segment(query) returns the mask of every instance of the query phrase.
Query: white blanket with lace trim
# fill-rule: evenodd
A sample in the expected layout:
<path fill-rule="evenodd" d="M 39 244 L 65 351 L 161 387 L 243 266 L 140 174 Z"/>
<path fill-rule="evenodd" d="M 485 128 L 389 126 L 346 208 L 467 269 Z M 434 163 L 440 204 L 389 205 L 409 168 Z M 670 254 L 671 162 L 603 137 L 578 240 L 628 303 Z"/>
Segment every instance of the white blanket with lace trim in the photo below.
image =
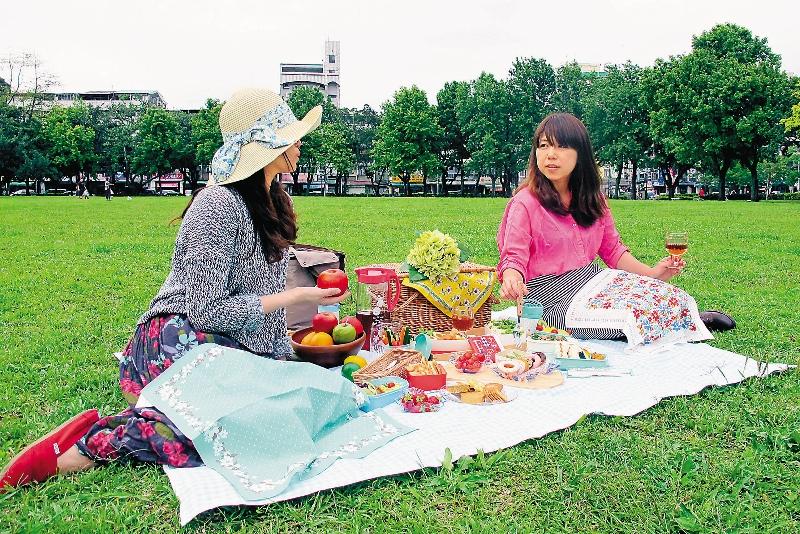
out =
<path fill-rule="evenodd" d="M 696 394 L 705 387 L 733 384 L 750 377 L 759 377 L 787 369 L 783 364 L 763 364 L 743 356 L 702 344 L 679 343 L 646 351 L 639 348 L 627 352 L 624 342 L 582 342 L 591 349 L 607 353 L 611 369 L 631 370 L 629 375 L 616 377 L 566 378 L 564 385 L 548 390 L 517 390 L 517 398 L 504 405 L 478 406 L 447 402 L 439 412 L 407 415 L 398 405 L 387 407 L 388 413 L 399 422 L 419 429 L 393 441 L 363 459 L 340 459 L 320 475 L 305 481 L 291 491 L 257 504 L 268 504 L 362 481 L 441 465 L 445 449 L 450 448 L 454 458 L 474 454 L 479 450 L 491 452 L 568 427 L 585 415 L 594 413 L 612 416 L 632 416 L 656 404 L 665 397 Z M 164 468 L 180 503 L 180 522 L 184 525 L 201 512 L 224 506 L 244 504 L 234 489 L 218 474 L 208 467 L 184 469 Z"/>

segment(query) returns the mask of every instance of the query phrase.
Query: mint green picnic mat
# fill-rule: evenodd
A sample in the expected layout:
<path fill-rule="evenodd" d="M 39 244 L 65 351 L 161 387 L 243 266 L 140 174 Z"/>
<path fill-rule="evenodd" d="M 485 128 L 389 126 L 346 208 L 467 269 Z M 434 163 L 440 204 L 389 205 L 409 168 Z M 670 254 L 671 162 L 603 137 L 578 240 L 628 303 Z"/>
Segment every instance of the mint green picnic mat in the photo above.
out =
<path fill-rule="evenodd" d="M 211 344 L 203 344 L 191 350 L 144 388 L 142 394 L 170 419 L 194 444 L 205 464 L 222 475 L 246 501 L 262 500 L 278 495 L 300 481 L 318 475 L 339 458 L 362 458 L 397 437 L 415 430 L 395 422 L 381 410 L 365 413 L 358 409 L 366 400 L 360 389 L 337 373 L 309 363 L 278 361 L 265 358 L 244 351 Z"/>

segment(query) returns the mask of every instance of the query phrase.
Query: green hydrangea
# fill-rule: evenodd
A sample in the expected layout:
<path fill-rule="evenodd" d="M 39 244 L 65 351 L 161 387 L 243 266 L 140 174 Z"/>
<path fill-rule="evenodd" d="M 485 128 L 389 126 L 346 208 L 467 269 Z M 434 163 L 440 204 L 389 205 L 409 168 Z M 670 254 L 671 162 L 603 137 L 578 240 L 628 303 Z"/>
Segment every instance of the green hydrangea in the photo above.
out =
<path fill-rule="evenodd" d="M 439 280 L 443 277 L 452 275 L 459 272 L 460 262 L 460 251 L 457 243 L 452 237 L 437 230 L 424 232 L 418 237 L 407 256 L 406 261 L 424 275 L 433 280 Z"/>

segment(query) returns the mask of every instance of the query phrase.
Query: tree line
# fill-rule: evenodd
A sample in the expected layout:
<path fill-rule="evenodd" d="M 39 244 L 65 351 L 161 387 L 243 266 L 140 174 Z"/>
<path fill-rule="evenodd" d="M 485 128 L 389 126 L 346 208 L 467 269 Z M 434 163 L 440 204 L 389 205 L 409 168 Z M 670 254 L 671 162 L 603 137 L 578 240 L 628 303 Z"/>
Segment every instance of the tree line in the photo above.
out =
<path fill-rule="evenodd" d="M 745 27 L 723 23 L 693 38 L 691 53 L 657 60 L 651 68 L 633 64 L 607 65 L 602 73 L 583 72 L 576 62 L 556 68 L 540 58 L 516 58 L 504 79 L 485 72 L 472 81 L 449 81 L 437 92 L 434 105 L 418 86 L 402 87 L 377 111 L 366 105 L 361 108 L 337 108 L 318 90 L 303 86 L 292 91 L 287 103 L 299 118 L 317 104 L 324 107 L 321 127 L 306 137 L 292 188 L 295 195 L 303 192 L 300 173 L 334 179 L 336 195 L 344 193 L 352 173 L 375 180 L 380 176 L 398 176 L 410 196 L 412 176 L 422 176 L 423 192 L 436 181 L 442 195 L 459 186 L 463 194 L 465 176 L 486 176 L 508 196 L 517 184 L 520 170 L 526 170 L 535 127 L 548 112 L 571 112 L 587 124 L 599 162 L 614 170 L 613 196 L 619 196 L 624 168 L 635 177 L 639 168 L 657 169 L 664 178 L 669 197 L 691 168 L 699 171 L 706 186 L 718 190 L 722 200 L 731 185 L 745 183 L 755 201 L 763 180 L 794 185 L 800 177 L 800 81 L 782 70 L 780 56 L 771 50 L 766 39 L 755 36 Z M 211 99 L 197 114 L 121 104 L 103 110 L 83 104 L 37 112 L 43 101 L 21 95 L 11 83 L 0 84 L 0 174 L 6 181 L 100 173 L 147 177 L 182 169 L 193 188 L 198 184 L 200 166 L 208 164 L 222 140 L 218 124 L 221 103 Z M 638 196 L 636 180 L 631 180 L 630 199 Z"/>

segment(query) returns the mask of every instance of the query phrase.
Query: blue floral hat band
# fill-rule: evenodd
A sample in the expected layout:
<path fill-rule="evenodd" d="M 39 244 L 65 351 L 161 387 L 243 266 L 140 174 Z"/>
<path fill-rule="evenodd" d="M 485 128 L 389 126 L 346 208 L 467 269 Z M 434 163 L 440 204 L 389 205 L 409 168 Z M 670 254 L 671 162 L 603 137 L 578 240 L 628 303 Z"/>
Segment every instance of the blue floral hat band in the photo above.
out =
<path fill-rule="evenodd" d="M 220 113 L 220 126 L 223 138 L 223 144 L 216 152 L 212 160 L 211 175 L 208 185 L 226 184 L 245 179 L 274 160 L 294 143 L 319 125 L 322 110 L 320 105 L 312 110 L 299 122 L 289 107 L 276 93 L 267 90 L 249 89 L 237 92 L 223 107 Z"/>

